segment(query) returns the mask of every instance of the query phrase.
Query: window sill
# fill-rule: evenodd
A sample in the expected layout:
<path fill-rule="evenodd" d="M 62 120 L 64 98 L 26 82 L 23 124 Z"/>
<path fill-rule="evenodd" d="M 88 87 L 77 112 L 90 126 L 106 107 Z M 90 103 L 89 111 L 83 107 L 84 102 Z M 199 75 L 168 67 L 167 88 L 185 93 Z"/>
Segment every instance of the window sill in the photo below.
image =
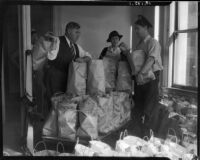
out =
<path fill-rule="evenodd" d="M 174 94 L 187 97 L 196 98 L 197 98 L 197 93 L 199 92 L 195 91 L 192 91 L 181 89 L 170 87 L 171 88 L 166 88 L 166 92 L 169 94 Z"/>

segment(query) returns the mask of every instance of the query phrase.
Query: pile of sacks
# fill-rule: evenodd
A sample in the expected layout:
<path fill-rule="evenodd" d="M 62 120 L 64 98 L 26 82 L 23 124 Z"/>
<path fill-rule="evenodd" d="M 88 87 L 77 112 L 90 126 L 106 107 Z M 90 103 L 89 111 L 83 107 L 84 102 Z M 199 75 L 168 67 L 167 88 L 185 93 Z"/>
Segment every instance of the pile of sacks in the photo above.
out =
<path fill-rule="evenodd" d="M 52 97 L 52 105 L 53 107 L 51 113 L 48 118 L 43 128 L 43 135 L 53 137 L 66 138 L 74 141 L 77 136 L 81 138 L 88 139 L 98 139 L 99 134 L 103 135 L 108 133 L 122 126 L 131 119 L 131 100 L 128 93 L 122 92 L 110 92 L 112 93 L 101 96 L 97 95 L 92 97 L 88 95 L 73 97 L 63 94 L 56 96 Z"/>
<path fill-rule="evenodd" d="M 104 135 L 120 127 L 128 121 L 129 121 L 131 117 L 132 99 L 130 95 L 131 91 L 131 82 L 130 69 L 127 62 L 121 61 L 120 62 L 107 58 L 102 59 L 104 60 L 92 60 L 88 63 L 84 63 L 72 62 L 69 67 L 68 78 L 68 83 L 66 93 L 52 97 L 51 99 L 53 108 L 43 128 L 43 135 L 70 139 L 75 140 L 77 136 L 84 138 L 97 139 L 99 133 Z"/>
<path fill-rule="evenodd" d="M 131 70 L 127 62 L 123 61 L 117 61 L 113 59 L 107 57 L 102 60 L 92 60 L 88 63 L 84 63 L 72 62 L 69 67 L 68 79 L 68 83 L 66 92 L 74 96 L 87 95 L 85 94 L 94 95 L 105 95 L 103 94 L 108 93 L 111 91 L 117 91 L 130 93 L 132 90 Z"/>
<path fill-rule="evenodd" d="M 169 118 L 172 119 L 176 120 L 180 128 L 181 128 L 182 136 L 180 139 L 182 145 L 188 148 L 194 148 L 195 151 L 197 147 L 197 105 L 188 101 L 183 97 L 167 96 L 167 95 L 161 99 L 160 103 L 164 105 L 167 109 L 169 112 Z"/>
<path fill-rule="evenodd" d="M 124 135 L 121 132 L 120 138 L 116 143 L 116 145 L 114 149 L 113 149 L 107 144 L 103 142 L 93 140 L 89 142 L 89 146 L 88 147 L 77 143 L 75 146 L 75 155 L 78 156 L 104 156 L 109 157 L 107 156 L 114 157 L 167 157 L 174 160 L 180 160 L 178 159 L 187 160 L 192 160 L 192 159 L 195 155 L 186 150 L 185 148 L 173 142 L 169 139 L 164 140 L 153 136 L 142 139 L 136 136 Z"/>

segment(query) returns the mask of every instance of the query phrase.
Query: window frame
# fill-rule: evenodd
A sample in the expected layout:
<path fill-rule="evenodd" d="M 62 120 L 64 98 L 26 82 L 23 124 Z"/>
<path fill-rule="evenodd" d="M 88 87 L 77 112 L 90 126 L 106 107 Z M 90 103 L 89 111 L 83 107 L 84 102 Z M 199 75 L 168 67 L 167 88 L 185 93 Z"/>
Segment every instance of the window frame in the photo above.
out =
<path fill-rule="evenodd" d="M 188 86 L 176 84 L 174 81 L 174 76 L 175 56 L 176 53 L 175 50 L 176 45 L 175 42 L 178 36 L 178 34 L 183 33 L 187 33 L 196 32 L 198 35 L 198 25 L 197 28 L 195 28 L 180 30 L 178 28 L 178 2 L 175 2 L 175 6 L 174 23 L 174 30 L 172 34 L 172 46 L 173 44 L 172 53 L 172 70 L 171 75 L 172 73 L 171 77 L 172 75 L 171 83 L 171 87 L 184 90 L 189 91 L 197 91 L 197 88 L 199 87 Z"/>

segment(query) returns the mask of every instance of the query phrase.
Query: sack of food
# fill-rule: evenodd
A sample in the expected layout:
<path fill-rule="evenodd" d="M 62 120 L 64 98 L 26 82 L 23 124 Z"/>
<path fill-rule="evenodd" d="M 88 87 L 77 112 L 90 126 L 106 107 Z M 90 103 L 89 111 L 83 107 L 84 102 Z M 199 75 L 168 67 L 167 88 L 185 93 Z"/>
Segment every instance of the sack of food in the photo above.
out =
<path fill-rule="evenodd" d="M 89 97 L 86 98 L 86 99 L 82 101 L 79 105 L 78 118 L 79 122 L 79 126 L 77 130 L 77 136 L 82 138 L 97 139 L 98 137 L 98 107 L 96 102 L 93 98 Z"/>
<path fill-rule="evenodd" d="M 136 50 L 131 53 L 126 55 L 129 57 L 127 57 L 130 67 L 131 65 L 132 75 L 137 75 L 143 66 L 146 60 L 145 52 L 142 50 Z M 150 81 L 150 80 L 154 80 L 155 78 L 155 76 L 152 70 L 149 70 L 149 71 L 141 76 L 143 76 L 143 80 L 145 84 L 146 83 Z M 137 82 L 137 79 L 136 80 Z"/>
<path fill-rule="evenodd" d="M 76 132 L 77 114 L 77 104 L 72 102 L 66 101 L 60 103 L 58 109 L 58 136 L 62 138 L 66 138 L 71 140 L 75 140 Z"/>
<path fill-rule="evenodd" d="M 173 131 L 174 131 L 174 136 L 169 136 L 169 131 L 168 134 L 168 138 L 166 139 L 164 144 L 169 146 L 170 152 L 171 152 L 173 157 L 179 157 L 180 159 L 181 155 L 182 155 L 187 152 L 186 148 L 178 144 L 178 138 L 176 137 L 176 133 L 173 129 L 169 129 Z M 175 138 L 175 142 L 171 140 L 174 138 Z"/>
<path fill-rule="evenodd" d="M 62 93 L 60 93 L 53 95 L 51 98 L 51 104 L 54 109 L 57 109 L 60 102 L 64 101 L 66 98 L 67 97 L 66 94 Z"/>
<path fill-rule="evenodd" d="M 104 69 L 105 77 L 105 83 L 106 91 L 109 91 L 115 89 L 116 85 L 116 79 L 117 71 L 117 67 L 118 61 L 117 61 L 114 59 L 106 57 L 104 57 L 103 60 Z"/>
<path fill-rule="evenodd" d="M 113 156 L 113 153 L 111 147 L 107 144 L 103 142 L 94 140 L 90 141 L 89 140 L 90 147 L 92 150 L 100 156 Z"/>
<path fill-rule="evenodd" d="M 114 128 L 114 126 L 112 125 L 115 119 L 112 118 L 113 112 L 113 99 L 111 95 L 108 95 L 104 96 L 97 96 L 96 99 L 98 106 L 99 110 L 98 113 L 98 130 L 100 133 L 104 133 L 104 134 L 109 132 L 113 130 Z"/>
<path fill-rule="evenodd" d="M 56 109 L 52 108 L 52 109 L 46 121 L 45 122 L 45 123 L 42 130 L 43 135 L 46 136 L 56 137 L 58 134 L 58 117 Z"/>
<path fill-rule="evenodd" d="M 75 147 L 75 155 L 78 156 L 85 156 L 90 157 L 95 156 L 95 153 L 92 149 L 81 144 L 76 144 Z"/>
<path fill-rule="evenodd" d="M 131 99 L 128 93 L 122 92 L 114 92 L 112 93 L 113 97 L 113 106 L 114 114 L 116 110 L 120 109 L 120 125 L 122 125 L 126 122 L 131 119 L 131 107 L 132 109 L 131 105 L 132 107 L 131 103 Z"/>
<path fill-rule="evenodd" d="M 132 88 L 131 72 L 131 71 L 127 62 L 124 61 L 120 61 L 118 67 L 117 85 L 117 90 L 120 91 L 126 91 L 130 93 Z"/>
<path fill-rule="evenodd" d="M 103 95 L 105 92 L 105 76 L 104 72 L 103 61 L 101 60 L 93 60 L 89 62 L 88 67 L 88 73 L 87 86 L 87 90 L 90 95 Z"/>
<path fill-rule="evenodd" d="M 69 66 L 68 73 L 68 78 L 67 89 L 67 93 L 73 95 L 85 95 L 86 93 L 86 87 L 87 71 L 87 64 L 85 63 L 71 62 Z"/>
<path fill-rule="evenodd" d="M 129 154 L 131 154 L 131 146 L 127 143 L 124 141 L 123 141 L 122 137 L 123 139 L 122 134 L 123 136 L 123 132 L 121 132 L 120 137 L 121 138 L 117 141 L 116 142 L 115 151 L 124 153 Z"/>

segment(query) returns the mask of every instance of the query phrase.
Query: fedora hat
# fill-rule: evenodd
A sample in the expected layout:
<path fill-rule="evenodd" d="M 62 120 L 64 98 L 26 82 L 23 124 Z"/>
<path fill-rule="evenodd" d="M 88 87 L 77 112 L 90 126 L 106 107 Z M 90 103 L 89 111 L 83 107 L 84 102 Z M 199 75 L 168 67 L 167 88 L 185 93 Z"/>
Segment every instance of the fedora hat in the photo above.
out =
<path fill-rule="evenodd" d="M 124 35 L 120 35 L 117 31 L 112 31 L 112 33 L 111 31 L 107 40 L 107 42 L 111 42 L 111 38 L 115 36 L 118 36 L 120 40 L 123 36 Z"/>

